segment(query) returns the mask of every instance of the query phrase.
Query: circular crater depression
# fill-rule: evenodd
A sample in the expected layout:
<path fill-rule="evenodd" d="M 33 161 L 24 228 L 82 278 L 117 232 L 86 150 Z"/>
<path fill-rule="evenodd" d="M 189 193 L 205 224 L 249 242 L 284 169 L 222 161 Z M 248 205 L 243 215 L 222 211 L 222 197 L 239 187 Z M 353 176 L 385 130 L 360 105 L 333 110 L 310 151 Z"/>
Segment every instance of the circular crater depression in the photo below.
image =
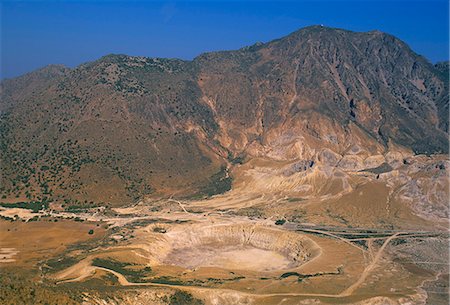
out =
<path fill-rule="evenodd" d="M 165 245 L 158 245 L 158 257 L 161 264 L 181 266 L 190 269 L 201 267 L 214 267 L 226 269 L 243 270 L 266 272 L 296 268 L 320 254 L 320 249 L 315 242 L 305 236 L 292 232 L 288 232 L 268 227 L 251 225 L 218 225 L 206 227 L 191 227 L 170 232 L 165 235 L 165 239 L 160 241 Z"/>

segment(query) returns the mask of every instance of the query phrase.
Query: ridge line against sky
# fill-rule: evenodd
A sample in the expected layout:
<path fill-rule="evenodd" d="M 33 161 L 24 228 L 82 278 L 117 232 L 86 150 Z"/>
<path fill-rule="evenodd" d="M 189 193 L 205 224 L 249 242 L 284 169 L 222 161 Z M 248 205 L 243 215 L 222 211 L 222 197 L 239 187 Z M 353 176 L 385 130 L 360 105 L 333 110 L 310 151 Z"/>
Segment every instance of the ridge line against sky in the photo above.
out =
<path fill-rule="evenodd" d="M 261 41 L 265 42 L 282 37 L 305 26 L 320 24 L 330 27 L 358 31 L 379 30 L 393 35 L 404 41 L 417 53 L 424 56 L 433 63 L 449 59 L 449 5 L 447 0 L 385 1 L 364 0 L 360 1 L 330 0 L 326 1 L 286 1 L 282 2 L 234 1 L 223 2 L 215 1 L 159 1 L 136 1 L 132 2 L 118 1 L 3 1 L 1 3 L 1 78 L 12 78 L 50 64 L 61 64 L 71 67 L 94 60 L 111 53 L 139 56 L 191 59 L 204 52 L 237 49 Z"/>

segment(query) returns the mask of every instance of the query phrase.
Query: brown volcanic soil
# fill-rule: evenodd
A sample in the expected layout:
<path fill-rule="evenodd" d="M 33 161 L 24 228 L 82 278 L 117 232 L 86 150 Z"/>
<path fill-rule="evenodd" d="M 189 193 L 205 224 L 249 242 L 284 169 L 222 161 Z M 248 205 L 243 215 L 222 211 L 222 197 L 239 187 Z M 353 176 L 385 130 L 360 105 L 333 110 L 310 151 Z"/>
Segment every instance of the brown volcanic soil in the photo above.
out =
<path fill-rule="evenodd" d="M 10 222 L 11 221 L 0 220 L 0 266 L 26 266 L 30 268 L 43 259 L 50 258 L 62 253 L 73 244 L 97 240 L 105 235 L 105 229 L 92 223 L 82 223 L 73 221 L 61 220 L 55 222 L 51 218 L 50 221 L 34 221 L 25 223 L 20 221 Z M 5 252 L 13 253 L 13 255 L 1 255 Z M 89 234 L 90 229 L 94 230 L 93 234 Z"/>

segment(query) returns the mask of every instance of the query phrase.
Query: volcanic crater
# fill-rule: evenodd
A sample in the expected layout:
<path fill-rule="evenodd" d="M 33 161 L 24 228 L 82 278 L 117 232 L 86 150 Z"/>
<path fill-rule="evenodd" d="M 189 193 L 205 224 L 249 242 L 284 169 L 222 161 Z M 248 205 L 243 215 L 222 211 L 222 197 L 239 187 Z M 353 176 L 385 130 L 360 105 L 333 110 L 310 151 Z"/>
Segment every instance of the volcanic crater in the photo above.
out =
<path fill-rule="evenodd" d="M 168 232 L 156 247 L 165 251 L 159 251 L 159 259 L 161 264 L 179 266 L 191 270 L 203 267 L 212 267 L 230 270 L 243 270 L 255 272 L 269 272 L 294 269 L 304 264 L 320 254 L 321 249 L 314 241 L 302 235 L 296 233 L 283 231 L 260 225 L 235 224 L 231 225 L 215 225 L 207 227 L 191 227 L 187 229 Z"/>

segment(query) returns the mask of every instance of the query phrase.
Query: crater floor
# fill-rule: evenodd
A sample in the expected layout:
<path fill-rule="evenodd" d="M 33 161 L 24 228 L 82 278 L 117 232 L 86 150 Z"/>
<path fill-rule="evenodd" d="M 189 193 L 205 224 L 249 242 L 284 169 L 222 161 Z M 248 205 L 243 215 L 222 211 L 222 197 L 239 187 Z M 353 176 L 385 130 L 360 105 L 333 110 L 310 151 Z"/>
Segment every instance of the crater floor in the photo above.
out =
<path fill-rule="evenodd" d="M 256 271 L 262 271 L 266 272 L 271 271 L 287 269 L 292 267 L 292 262 L 285 256 L 275 251 L 266 250 L 260 249 L 245 245 L 229 246 L 218 247 L 205 245 L 200 247 L 192 248 L 177 249 L 171 252 L 166 259 L 165 263 L 184 267 L 190 269 L 194 269 L 200 267 L 214 267 L 233 270 L 238 269 L 242 269 Z"/>

